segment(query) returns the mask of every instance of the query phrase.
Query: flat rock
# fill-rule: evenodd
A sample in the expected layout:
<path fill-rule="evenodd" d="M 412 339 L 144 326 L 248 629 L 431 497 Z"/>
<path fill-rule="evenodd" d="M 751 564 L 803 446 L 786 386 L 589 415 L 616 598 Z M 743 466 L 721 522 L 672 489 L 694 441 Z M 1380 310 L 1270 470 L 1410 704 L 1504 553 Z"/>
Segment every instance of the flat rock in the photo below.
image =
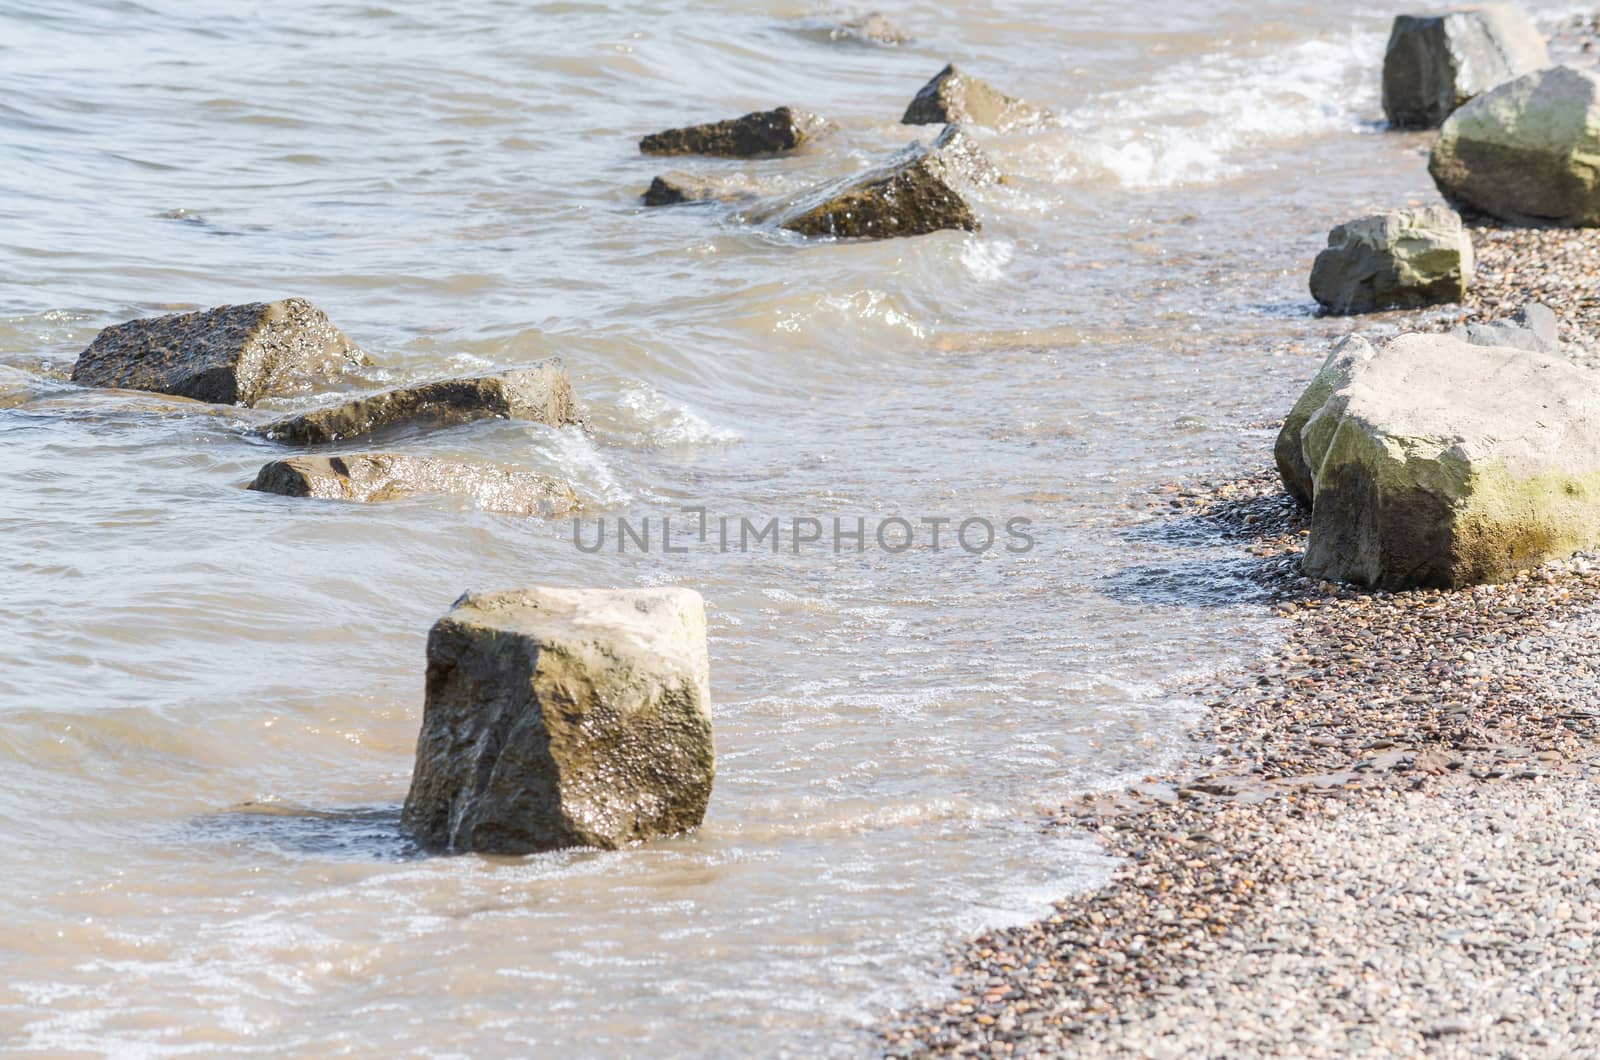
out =
<path fill-rule="evenodd" d="M 828 124 L 818 116 L 784 106 L 770 111 L 750 113 L 734 119 L 667 130 L 644 137 L 640 142 L 641 153 L 656 155 L 678 155 L 692 154 L 743 158 L 778 154 L 793 151 L 820 135 Z"/>
<path fill-rule="evenodd" d="M 805 235 L 876 239 L 924 234 L 944 229 L 976 231 L 980 226 L 962 192 L 968 188 L 993 183 L 1000 177 L 989 160 L 956 125 L 948 126 L 930 147 L 914 143 L 881 165 L 825 185 L 771 208 L 751 215 L 752 220 L 771 220 L 782 228 Z"/>
<path fill-rule="evenodd" d="M 934 124 L 965 123 L 985 126 L 1001 131 L 1042 122 L 1049 117 L 1048 112 L 1000 92 L 981 80 L 958 70 L 952 63 L 942 70 L 915 95 L 902 118 L 902 124 Z"/>
<path fill-rule="evenodd" d="M 516 515 L 550 517 L 571 512 L 579 506 L 571 487 L 538 474 L 505 468 L 473 465 L 432 458 L 393 453 L 362 453 L 336 456 L 304 455 L 271 462 L 262 467 L 248 489 L 288 496 L 378 503 L 419 495 L 452 495 L 472 498 L 482 510 Z"/>
<path fill-rule="evenodd" d="M 703 819 L 714 777 L 705 620 L 701 596 L 687 589 L 603 590 L 535 588 L 463 596 L 429 633 L 425 706 L 412 783 L 403 812 L 402 825 L 429 848 L 514 854 L 572 846 L 614 848 L 695 828 Z"/>
<path fill-rule="evenodd" d="M 1495 3 L 1427 15 L 1400 15 L 1395 19 L 1386 51 L 1383 72 L 1383 106 L 1391 126 L 1397 129 L 1435 129 L 1456 109 L 1482 92 L 1551 64 L 1546 42 L 1524 10 L 1512 4 Z"/>
<path fill-rule="evenodd" d="M 264 428 L 265 435 L 275 440 L 298 445 L 326 444 L 411 428 L 442 428 L 490 418 L 526 420 L 557 426 L 580 423 L 581 417 L 564 368 L 558 360 L 551 359 L 528 368 L 485 377 L 440 381 L 383 392 L 275 421 Z"/>
<path fill-rule="evenodd" d="M 1520 571 L 1600 544 L 1600 392 L 1593 372 L 1549 355 L 1507 348 L 1476 346 L 1442 334 L 1410 334 L 1396 338 L 1367 359 L 1356 362 L 1303 429 L 1304 452 L 1314 478 L 1313 510 L 1304 567 L 1310 575 L 1395 590 L 1420 586 L 1449 588 L 1508 579 Z"/>
<path fill-rule="evenodd" d="M 1508 222 L 1571 226 L 1600 226 L 1600 73 L 1568 67 L 1557 67 L 1525 75 L 1486 92 L 1455 111 L 1444 123 L 1430 159 L 1430 172 L 1445 197 Z"/>
<path fill-rule="evenodd" d="M 1509 320 L 1468 324 L 1450 331 L 1451 336 L 1476 345 L 1507 347 L 1545 353 L 1555 353 L 1560 349 L 1558 320 L 1553 310 L 1535 302 L 1521 309 Z"/>
<path fill-rule="evenodd" d="M 79 357 L 70 377 L 85 386 L 143 390 L 185 397 L 211 403 L 253 405 L 264 397 L 291 393 L 339 376 L 349 368 L 366 363 L 363 353 L 316 307 L 303 299 L 292 298 L 274 302 L 224 306 L 202 311 L 135 320 L 105 328 Z"/>
<path fill-rule="evenodd" d="M 1474 278 L 1474 257 L 1471 239 L 1457 214 L 1444 206 L 1372 214 L 1334 227 L 1329 234 L 1326 248 L 1317 256 L 1310 278 L 1310 293 L 1327 312 L 1340 315 L 1459 302 Z"/>
<path fill-rule="evenodd" d="M 758 185 L 747 176 L 711 176 L 674 172 L 656 176 L 642 197 L 645 206 L 662 206 L 688 203 L 711 202 L 735 203 L 751 201 L 759 196 Z"/>

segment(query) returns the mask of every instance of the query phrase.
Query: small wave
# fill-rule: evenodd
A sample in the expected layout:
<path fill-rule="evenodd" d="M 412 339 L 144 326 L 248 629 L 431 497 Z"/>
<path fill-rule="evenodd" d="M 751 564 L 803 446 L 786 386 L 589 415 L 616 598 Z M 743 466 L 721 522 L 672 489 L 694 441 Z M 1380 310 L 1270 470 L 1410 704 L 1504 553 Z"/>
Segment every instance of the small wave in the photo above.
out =
<path fill-rule="evenodd" d="M 636 381 L 625 385 L 616 402 L 624 420 L 621 425 L 624 429 L 643 437 L 648 443 L 659 446 L 732 443 L 740 439 L 738 432 L 714 425 L 688 406 L 667 397 L 647 383 Z"/>

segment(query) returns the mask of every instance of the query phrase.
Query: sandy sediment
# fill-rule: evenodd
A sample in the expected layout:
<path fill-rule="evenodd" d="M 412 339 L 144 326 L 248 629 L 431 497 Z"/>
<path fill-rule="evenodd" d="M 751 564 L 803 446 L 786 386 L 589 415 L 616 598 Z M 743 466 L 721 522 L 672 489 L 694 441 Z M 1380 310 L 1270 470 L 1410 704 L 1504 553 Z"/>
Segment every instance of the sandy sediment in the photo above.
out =
<path fill-rule="evenodd" d="M 1214 690 L 1188 771 L 1065 807 L 1053 826 L 1089 829 L 1126 860 L 1104 889 L 1062 900 L 1048 919 L 972 939 L 951 954 L 953 997 L 887 1020 L 879 1044 L 888 1055 L 1386 1056 L 1577 1055 L 1600 1053 L 1600 791 L 1600 745 L 1595 741 L 1600 682 L 1600 566 L 1583 557 L 1527 572 L 1510 583 L 1457 592 L 1369 593 L 1313 581 L 1297 572 L 1306 522 L 1269 472 L 1191 500 L 1175 495 L 1174 519 L 1196 521 L 1241 541 L 1288 628 L 1283 644 L 1259 667 Z"/>

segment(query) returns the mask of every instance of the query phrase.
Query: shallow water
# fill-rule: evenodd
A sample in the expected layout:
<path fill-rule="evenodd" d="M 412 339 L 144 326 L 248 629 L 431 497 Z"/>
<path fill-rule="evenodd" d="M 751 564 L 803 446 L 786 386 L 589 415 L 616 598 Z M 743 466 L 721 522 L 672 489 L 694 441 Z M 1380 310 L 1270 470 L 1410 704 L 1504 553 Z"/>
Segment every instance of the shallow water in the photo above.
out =
<path fill-rule="evenodd" d="M 1209 0 L 1176 12 L 1059 1 L 889 7 L 917 42 L 892 49 L 830 39 L 828 14 L 800 3 L 323 3 L 85 3 L 0 6 L 0 470 L 0 754 L 7 883 L 0 890 L 0 1041 L 17 1052 L 442 1054 L 855 1055 L 876 1012 L 937 989 L 942 945 L 984 925 L 1030 916 L 1107 871 L 1093 844 L 1038 827 L 1064 796 L 1157 768 L 1196 713 L 1186 687 L 1261 650 L 1273 634 L 1240 554 L 1218 541 L 1149 526 L 1152 487 L 1259 466 L 1278 416 L 1342 323 L 1312 318 L 1303 278 L 1328 226 L 1368 207 L 1433 199 L 1421 139 L 1381 134 L 1375 84 L 1389 14 L 1383 8 Z M 693 835 L 626 851 L 509 859 L 420 857 L 396 828 L 420 714 L 425 632 L 463 590 L 530 585 L 687 584 L 707 597 L 720 773 L 705 827 Z M 430 498 L 368 508 L 261 496 L 240 488 L 275 450 L 244 431 L 270 414 L 76 390 L 63 377 L 98 328 L 134 315 L 292 294 L 312 298 L 373 355 L 370 386 L 565 358 L 593 432 L 493 421 L 412 440 L 408 448 L 523 465 L 571 480 L 594 518 L 794 518 L 1029 519 L 1033 550 L 801 551 L 579 552 L 570 523 L 513 519 Z M 1013 180 L 981 196 L 982 233 L 814 246 L 741 224 L 717 206 L 644 211 L 635 197 L 662 168 L 745 172 L 775 191 L 862 166 L 920 133 L 895 123 L 909 96 L 949 58 L 1059 115 L 1047 130 L 979 138 Z M 818 109 L 840 129 L 803 156 L 756 164 L 642 159 L 640 133 L 785 102 Z"/>

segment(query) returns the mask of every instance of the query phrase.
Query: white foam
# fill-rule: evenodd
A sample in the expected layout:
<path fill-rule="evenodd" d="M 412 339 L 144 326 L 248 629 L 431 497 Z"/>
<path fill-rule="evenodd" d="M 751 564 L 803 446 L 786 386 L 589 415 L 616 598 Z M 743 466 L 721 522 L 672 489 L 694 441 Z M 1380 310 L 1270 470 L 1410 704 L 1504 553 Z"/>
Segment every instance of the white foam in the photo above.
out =
<path fill-rule="evenodd" d="M 625 384 L 617 405 L 635 422 L 631 425 L 652 445 L 728 444 L 740 439 L 738 432 L 714 425 L 687 405 L 666 397 L 648 383 L 640 381 Z"/>

